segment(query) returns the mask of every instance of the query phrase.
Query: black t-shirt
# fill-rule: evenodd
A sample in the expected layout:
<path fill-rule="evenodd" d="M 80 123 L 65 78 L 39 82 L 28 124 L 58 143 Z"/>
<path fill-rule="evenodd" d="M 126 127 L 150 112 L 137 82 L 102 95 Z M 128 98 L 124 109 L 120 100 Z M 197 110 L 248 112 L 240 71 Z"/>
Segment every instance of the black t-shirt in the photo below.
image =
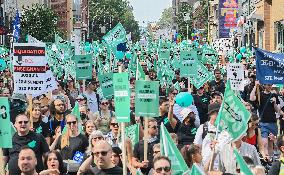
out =
<path fill-rule="evenodd" d="M 169 133 L 177 133 L 179 126 L 180 128 L 180 124 L 181 124 L 179 119 L 174 115 L 173 114 L 173 119 L 174 117 L 177 121 L 176 127 L 174 128 L 173 129 L 168 118 L 168 113 L 164 114 L 163 116 L 159 116 L 159 118 L 157 118 L 157 121 L 159 128 L 160 131 L 160 128 L 162 122 L 166 128 L 167 129 Z"/>
<path fill-rule="evenodd" d="M 96 167 L 92 168 L 92 172 L 96 175 L 122 175 L 123 173 L 123 169 L 121 167 L 115 166 L 115 167 L 108 169 L 99 169 Z"/>
<path fill-rule="evenodd" d="M 197 128 L 194 128 L 196 127 L 190 125 L 186 125 L 182 123 L 178 131 L 178 141 L 180 145 L 185 145 L 192 144 L 194 140 L 197 130 Z"/>
<path fill-rule="evenodd" d="M 225 88 L 225 84 L 223 80 L 221 80 L 218 82 L 215 81 L 217 80 L 214 80 L 210 82 L 209 87 L 210 85 L 210 90 L 213 91 L 218 91 L 222 93 L 223 94 L 224 94 Z"/>
<path fill-rule="evenodd" d="M 43 121 L 39 121 L 37 122 L 33 122 L 33 126 L 35 130 L 33 131 L 39 134 L 42 134 L 46 139 L 46 137 L 50 137 L 51 135 L 49 129 L 48 123 L 44 123 Z"/>
<path fill-rule="evenodd" d="M 200 96 L 197 94 L 193 96 L 194 98 L 194 103 L 197 108 L 199 115 L 200 120 L 200 124 L 202 124 L 206 122 L 207 120 L 208 122 L 208 107 L 210 99 L 210 97 L 208 95 L 204 94 L 201 96 Z"/>
<path fill-rule="evenodd" d="M 148 143 L 147 157 L 149 162 L 148 167 L 149 168 L 141 168 L 141 172 L 144 174 L 148 174 L 148 173 L 153 166 L 153 146 L 158 143 L 159 143 L 159 141 L 158 139 L 150 143 Z M 134 155 L 133 156 L 138 159 L 138 160 L 142 162 L 143 160 L 144 162 L 144 141 L 142 140 L 140 141 L 134 145 L 134 152 L 133 150 Z"/>
<path fill-rule="evenodd" d="M 274 93 L 271 93 L 267 94 L 263 92 L 261 92 L 260 95 L 260 104 L 258 110 L 259 110 L 259 114 L 261 118 L 261 122 L 268 123 L 274 123 L 278 120 L 276 120 L 276 116 L 274 107 L 274 103 L 271 103 L 271 98 L 275 97 L 276 99 L 276 104 L 278 104 L 280 103 L 278 97 L 278 95 Z"/>
<path fill-rule="evenodd" d="M 18 166 L 18 158 L 21 147 L 28 145 L 35 153 L 37 160 L 37 164 L 36 169 L 38 173 L 44 169 L 42 159 L 42 155 L 47 152 L 49 151 L 49 147 L 44 137 L 40 134 L 31 131 L 25 136 L 19 136 L 16 132 L 14 135 L 12 139 L 12 148 L 7 148 L 3 149 L 3 155 L 8 157 L 9 158 L 8 162 L 8 166 L 9 172 L 12 175 L 16 175 L 20 174 L 20 170 Z"/>
<path fill-rule="evenodd" d="M 64 116 L 64 120 L 60 121 L 58 120 L 54 117 L 55 118 L 51 118 L 48 122 L 47 124 L 48 124 L 49 131 L 52 136 L 56 135 L 55 134 L 55 131 L 58 126 L 61 126 L 61 129 L 62 131 L 66 123 L 65 122 L 65 118 Z"/>
<path fill-rule="evenodd" d="M 57 149 L 61 150 L 61 154 L 64 161 L 65 160 L 71 159 L 72 161 L 74 154 L 75 156 L 76 151 L 81 151 L 79 152 L 84 153 L 86 150 L 88 146 L 88 139 L 82 134 L 77 135 L 79 136 L 73 137 L 69 137 L 69 146 L 67 146 L 62 149 L 61 148 L 61 136 L 60 136 L 58 141 L 55 147 L 55 149 Z"/>

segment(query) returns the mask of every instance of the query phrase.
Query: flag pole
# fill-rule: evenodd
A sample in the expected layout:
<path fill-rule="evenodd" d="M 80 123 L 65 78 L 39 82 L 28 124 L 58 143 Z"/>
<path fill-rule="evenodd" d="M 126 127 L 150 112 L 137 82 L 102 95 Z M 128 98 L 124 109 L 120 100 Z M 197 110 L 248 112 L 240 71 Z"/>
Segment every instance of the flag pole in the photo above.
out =
<path fill-rule="evenodd" d="M 1 156 L 0 161 L 0 174 L 4 174 L 3 175 L 5 174 L 5 170 L 3 158 L 3 150 L 4 149 L 0 148 L 0 158 Z"/>
<path fill-rule="evenodd" d="M 123 171 L 123 175 L 127 175 L 127 168 L 126 153 L 126 145 L 125 138 L 126 140 L 125 135 L 125 122 L 122 122 L 121 125 L 121 132 L 122 148 L 122 159 Z M 118 72 L 121 73 L 122 73 L 122 68 L 121 64 L 118 68 Z"/>
<path fill-rule="evenodd" d="M 148 145 L 148 129 L 149 119 L 150 118 L 146 117 L 144 119 L 144 161 L 147 161 Z M 149 81 L 149 77 L 147 74 L 145 77 L 146 82 L 147 81 Z"/>

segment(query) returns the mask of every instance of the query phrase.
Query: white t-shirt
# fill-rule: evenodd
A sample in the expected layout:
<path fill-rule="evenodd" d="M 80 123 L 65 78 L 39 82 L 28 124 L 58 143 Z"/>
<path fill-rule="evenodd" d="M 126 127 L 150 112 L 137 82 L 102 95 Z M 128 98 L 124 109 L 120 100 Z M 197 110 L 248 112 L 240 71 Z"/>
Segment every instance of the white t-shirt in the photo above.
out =
<path fill-rule="evenodd" d="M 88 106 L 91 112 L 94 113 L 98 111 L 98 106 L 96 93 L 94 92 L 90 93 L 92 94 L 86 93 L 85 94 L 86 98 L 87 96 L 87 100 Z"/>

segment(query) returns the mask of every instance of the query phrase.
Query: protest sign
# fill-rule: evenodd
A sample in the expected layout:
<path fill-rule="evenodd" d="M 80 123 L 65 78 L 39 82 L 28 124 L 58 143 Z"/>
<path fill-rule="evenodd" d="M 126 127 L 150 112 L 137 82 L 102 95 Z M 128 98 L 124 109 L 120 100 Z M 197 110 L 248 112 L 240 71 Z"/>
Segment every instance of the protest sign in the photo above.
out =
<path fill-rule="evenodd" d="M 202 57 L 200 61 L 204 64 L 208 63 L 209 64 L 215 64 L 217 63 L 218 53 L 213 49 L 206 47 L 205 47 L 202 52 Z"/>
<path fill-rule="evenodd" d="M 47 64 L 46 79 L 46 92 L 49 92 L 54 90 L 58 88 L 57 85 L 57 83 L 53 74 L 48 65 Z"/>
<path fill-rule="evenodd" d="M 212 75 L 213 76 L 211 72 L 209 72 L 205 66 L 200 62 L 197 59 L 196 62 L 196 71 L 194 75 L 190 76 L 190 82 L 198 89 L 202 86 L 203 86 L 204 83 L 211 79 Z"/>
<path fill-rule="evenodd" d="M 273 53 L 256 48 L 255 50 L 256 56 L 256 72 L 257 80 L 259 80 L 261 84 L 283 84 L 284 82 L 284 54 L 277 53 Z"/>
<path fill-rule="evenodd" d="M 114 96 L 115 110 L 117 122 L 130 122 L 130 97 L 129 88 L 128 73 L 124 72 L 126 73 L 117 73 L 113 74 L 113 82 Z"/>
<path fill-rule="evenodd" d="M 165 127 L 163 123 L 162 124 L 161 126 L 160 137 L 161 155 L 167 156 L 171 161 L 172 172 L 174 175 L 181 174 L 182 174 L 188 170 L 188 167 L 180 152 L 173 141 L 170 135 Z"/>
<path fill-rule="evenodd" d="M 227 65 L 227 79 L 230 80 L 231 85 L 231 89 L 233 90 L 237 90 L 242 91 L 244 90 L 244 68 L 242 63 L 231 63 Z"/>
<path fill-rule="evenodd" d="M 135 112 L 137 116 L 150 117 L 158 117 L 159 115 L 159 110 L 158 112 L 159 106 L 159 82 L 157 81 L 143 81 L 137 80 L 135 83 Z"/>
<path fill-rule="evenodd" d="M 246 108 L 245 106 L 239 98 L 239 97 L 235 95 L 234 91 L 231 90 L 230 84 L 230 80 L 228 80 L 226 86 L 225 92 L 224 95 L 224 99 L 222 102 L 222 104 L 216 120 L 215 125 L 221 130 L 225 130 L 230 134 L 233 139 L 234 140 L 238 139 L 241 136 L 245 133 L 246 133 L 248 125 L 247 124 L 250 118 L 250 113 Z"/>
<path fill-rule="evenodd" d="M 183 77 L 189 77 L 194 74 L 195 74 L 196 70 L 197 51 L 195 50 L 187 51 L 189 50 L 181 50 L 180 53 L 180 65 L 181 63 L 180 70 L 180 76 Z"/>
<path fill-rule="evenodd" d="M 133 124 L 135 125 L 131 125 L 125 128 L 125 133 L 126 137 L 130 138 L 132 145 L 133 149 L 134 147 L 134 145 L 139 142 L 139 124 Z"/>
<path fill-rule="evenodd" d="M 165 61 L 169 60 L 170 56 L 170 51 L 171 43 L 166 41 L 161 41 L 159 45 L 158 51 L 158 55 L 159 61 Z"/>
<path fill-rule="evenodd" d="M 116 47 L 117 45 L 121 43 L 125 43 L 126 41 L 126 32 L 124 28 L 121 23 L 118 23 L 117 25 L 104 36 L 103 35 L 103 40 L 108 44 Z"/>
<path fill-rule="evenodd" d="M 76 64 L 76 79 L 79 80 L 88 79 L 92 79 L 92 55 L 90 54 L 88 55 L 76 55 L 74 56 Z"/>
<path fill-rule="evenodd" d="M 102 89 L 103 97 L 107 99 L 111 99 L 112 98 L 114 94 L 113 83 L 113 73 L 105 73 L 107 74 L 99 75 L 98 77 L 101 88 Z"/>
<path fill-rule="evenodd" d="M 9 102 L 7 97 L 0 97 L 0 133 L 0 148 L 12 148 L 12 138 L 10 118 L 10 109 Z"/>
<path fill-rule="evenodd" d="M 14 56 L 13 60 L 14 70 L 14 93 L 29 94 L 33 95 L 35 94 L 37 95 L 41 93 L 46 91 L 46 85 L 45 81 L 46 71 L 46 66 L 47 62 L 45 56 L 46 51 L 45 48 L 45 44 L 39 43 L 14 43 Z"/>

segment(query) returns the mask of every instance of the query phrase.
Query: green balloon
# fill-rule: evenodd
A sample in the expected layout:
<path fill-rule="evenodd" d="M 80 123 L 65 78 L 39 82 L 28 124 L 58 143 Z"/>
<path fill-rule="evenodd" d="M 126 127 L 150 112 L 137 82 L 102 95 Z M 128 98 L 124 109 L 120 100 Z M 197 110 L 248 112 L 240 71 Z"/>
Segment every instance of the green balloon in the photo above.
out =
<path fill-rule="evenodd" d="M 241 53 L 245 53 L 246 52 L 246 48 L 245 47 L 241 47 L 240 50 Z"/>

